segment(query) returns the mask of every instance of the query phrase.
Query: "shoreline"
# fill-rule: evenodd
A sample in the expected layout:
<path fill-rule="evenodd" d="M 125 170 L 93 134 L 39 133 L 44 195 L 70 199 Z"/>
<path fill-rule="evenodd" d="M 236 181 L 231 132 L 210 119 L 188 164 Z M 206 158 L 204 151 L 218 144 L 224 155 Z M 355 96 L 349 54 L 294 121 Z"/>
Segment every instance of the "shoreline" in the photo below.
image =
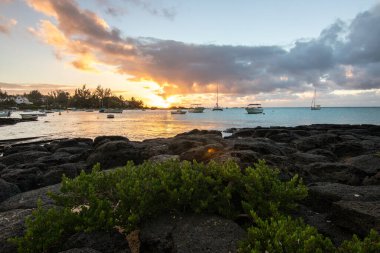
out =
<path fill-rule="evenodd" d="M 24 143 L 10 141 L 2 146 L 3 155 L 0 160 L 0 225 L 6 228 L 15 223 L 20 224 L 31 209 L 35 208 L 38 197 L 42 197 L 45 205 L 54 204 L 44 195 L 49 188 L 57 191 L 63 174 L 71 178 L 77 176 L 81 170 L 90 171 L 93 165 L 99 162 L 103 171 L 125 165 L 128 160 L 140 165 L 144 160 L 161 161 L 173 159 L 207 162 L 212 160 L 223 162 L 232 159 L 243 169 L 262 159 L 266 160 L 267 164 L 280 169 L 281 179 L 287 180 L 296 174 L 300 175 L 309 189 L 309 196 L 295 215 L 303 218 L 305 222 L 316 227 L 320 232 L 328 236 L 337 244 L 355 233 L 364 236 L 372 227 L 380 232 L 380 166 L 380 125 L 315 124 L 292 127 L 265 127 L 228 129 L 231 135 L 223 138 L 221 131 L 211 130 L 193 130 L 168 138 L 147 139 L 142 141 L 130 141 L 126 136 L 99 136 L 95 138 L 75 138 L 53 139 Z M 4 238 L 10 234 L 4 234 L 0 239 L 0 252 L 7 244 Z M 11 213 L 15 216 L 7 223 L 2 217 Z M 24 228 L 20 225 L 16 233 L 21 234 Z"/>

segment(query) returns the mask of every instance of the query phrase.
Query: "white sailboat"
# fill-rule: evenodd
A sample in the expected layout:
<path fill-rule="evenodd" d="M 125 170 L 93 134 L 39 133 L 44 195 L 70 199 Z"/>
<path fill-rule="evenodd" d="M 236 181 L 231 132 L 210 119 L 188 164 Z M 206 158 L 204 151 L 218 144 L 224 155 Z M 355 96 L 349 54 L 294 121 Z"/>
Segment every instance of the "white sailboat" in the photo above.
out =
<path fill-rule="evenodd" d="M 255 103 L 257 104 L 250 104 L 245 108 L 248 114 L 259 114 L 263 113 L 263 109 L 261 105 L 262 104 Z"/>
<path fill-rule="evenodd" d="M 316 88 L 314 91 L 314 94 L 311 105 L 311 110 L 321 110 L 321 105 L 316 105 Z"/>
<path fill-rule="evenodd" d="M 216 106 L 211 110 L 216 111 L 223 111 L 223 108 L 221 107 L 219 107 L 218 100 L 218 83 L 217 86 L 217 99 Z"/>

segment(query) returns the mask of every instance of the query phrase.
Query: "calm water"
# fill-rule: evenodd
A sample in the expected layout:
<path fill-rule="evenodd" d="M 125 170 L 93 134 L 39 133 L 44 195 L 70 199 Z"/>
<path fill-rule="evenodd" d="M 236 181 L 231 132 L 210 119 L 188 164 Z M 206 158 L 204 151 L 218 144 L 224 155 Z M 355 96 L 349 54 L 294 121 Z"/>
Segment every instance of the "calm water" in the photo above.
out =
<path fill-rule="evenodd" d="M 380 107 L 374 108 L 324 108 L 319 111 L 312 111 L 308 108 L 264 108 L 265 114 L 259 115 L 248 115 L 244 109 L 225 109 L 223 112 L 207 110 L 203 113 L 199 114 L 188 113 L 184 115 L 172 115 L 169 110 L 125 111 L 121 114 L 115 114 L 115 119 L 107 119 L 105 114 L 101 114 L 97 112 L 62 112 L 62 116 L 57 113 L 49 114 L 45 117 L 39 117 L 39 120 L 34 122 L 25 122 L 14 125 L 0 127 L 0 140 L 31 137 L 51 138 L 72 137 L 95 137 L 101 135 L 123 135 L 132 140 L 139 140 L 162 137 L 168 137 L 197 128 L 200 129 L 210 129 L 223 130 L 234 127 L 238 128 L 245 127 L 268 126 L 293 126 L 323 123 L 340 124 L 376 124 L 380 125 Z M 13 113 L 12 117 L 19 117 L 18 113 Z"/>

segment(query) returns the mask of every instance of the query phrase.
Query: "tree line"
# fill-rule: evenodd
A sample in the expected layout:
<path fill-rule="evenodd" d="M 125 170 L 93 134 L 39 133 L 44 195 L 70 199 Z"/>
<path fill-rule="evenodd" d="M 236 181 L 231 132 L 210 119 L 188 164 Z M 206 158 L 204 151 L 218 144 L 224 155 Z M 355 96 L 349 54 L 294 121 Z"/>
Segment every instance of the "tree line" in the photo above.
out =
<path fill-rule="evenodd" d="M 22 96 L 27 98 L 27 99 L 34 104 L 26 107 L 64 108 L 72 107 L 75 108 L 113 108 L 136 109 L 145 107 L 143 101 L 132 97 L 129 99 L 125 99 L 122 95 L 118 96 L 114 95 L 110 88 L 103 88 L 100 84 L 96 89 L 92 91 L 84 85 L 82 87 L 75 90 L 73 95 L 66 91 L 58 89 L 51 91 L 46 95 L 43 95 L 39 90 L 33 90 L 28 93 L 24 93 Z M 7 107 L 16 106 L 16 102 L 12 98 L 19 96 L 8 95 L 7 92 L 0 89 L 0 104 Z M 25 105 L 21 106 L 25 108 Z"/>

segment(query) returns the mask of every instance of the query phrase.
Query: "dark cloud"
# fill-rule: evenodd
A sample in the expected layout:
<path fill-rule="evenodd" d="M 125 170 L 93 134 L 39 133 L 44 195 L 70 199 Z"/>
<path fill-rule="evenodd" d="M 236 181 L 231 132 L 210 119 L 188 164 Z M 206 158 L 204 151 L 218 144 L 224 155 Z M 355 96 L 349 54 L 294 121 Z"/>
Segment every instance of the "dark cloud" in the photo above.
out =
<path fill-rule="evenodd" d="M 161 7 L 163 8 L 154 7 L 158 4 L 157 1 L 153 4 L 152 2 L 154 1 L 144 0 L 122 0 L 127 3 L 131 3 L 137 6 L 142 8 L 146 11 L 153 15 L 160 16 L 170 19 L 174 19 L 176 15 L 176 9 L 173 7 L 168 8 L 166 7 Z"/>
<path fill-rule="evenodd" d="M 357 15 L 350 24 L 339 20 L 322 31 L 319 37 L 308 41 L 298 41 L 288 51 L 279 46 L 249 46 L 205 45 L 189 44 L 176 41 L 151 38 L 123 38 L 119 30 L 105 25 L 100 18 L 90 11 L 80 9 L 74 0 L 62 1 L 56 1 L 50 0 L 51 7 L 54 11 L 58 22 L 58 27 L 65 37 L 66 47 L 61 45 L 56 49 L 72 55 L 91 53 L 91 57 L 98 62 L 114 66 L 122 73 L 134 76 L 136 80 L 142 79 L 155 81 L 163 87 L 164 95 L 177 94 L 214 92 L 216 83 L 220 83 L 220 91 L 224 93 L 245 94 L 253 94 L 278 91 L 299 92 L 311 90 L 314 85 L 320 89 L 367 89 L 380 88 L 380 25 L 380 5 Z M 155 10 L 147 1 L 133 0 L 124 0 L 151 10 L 152 14 L 158 13 L 162 10 Z M 77 67 L 88 63 L 81 60 L 77 63 Z M 49 43 L 54 45 L 54 41 L 46 39 Z M 79 43 L 80 48 L 84 53 L 77 49 Z"/>
<path fill-rule="evenodd" d="M 46 84 L 22 84 L 8 83 L 0 82 L 0 89 L 4 91 L 7 91 L 7 93 L 12 95 L 17 94 L 21 94 L 26 93 L 32 90 L 38 90 L 42 92 L 43 94 L 47 94 L 49 92 L 56 89 L 60 89 L 72 92 L 74 91 L 76 87 L 74 86 L 66 85 Z"/>

